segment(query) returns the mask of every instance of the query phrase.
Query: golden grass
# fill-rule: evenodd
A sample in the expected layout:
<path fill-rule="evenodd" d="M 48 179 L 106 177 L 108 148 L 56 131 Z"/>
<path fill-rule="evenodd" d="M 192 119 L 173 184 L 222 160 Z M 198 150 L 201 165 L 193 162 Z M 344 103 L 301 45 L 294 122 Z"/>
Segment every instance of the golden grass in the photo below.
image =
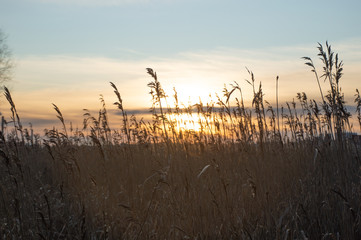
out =
<path fill-rule="evenodd" d="M 168 105 L 168 100 L 153 69 L 146 69 L 153 79 L 149 85 L 153 99 L 151 110 L 154 119 L 150 122 L 145 122 L 127 114 L 116 86 L 111 84 L 118 100 L 115 104 L 121 113 L 122 123 L 120 130 L 110 130 L 105 102 L 97 117 L 86 111 L 84 115 L 84 130 L 75 130 L 67 127 L 60 109 L 53 105 L 63 129 L 49 129 L 44 137 L 38 138 L 29 130 L 23 128 L 10 92 L 5 88 L 5 95 L 11 106 L 13 127 L 5 124 L 2 129 L 0 145 L 1 164 L 0 173 L 0 234 L 3 239 L 361 239 L 360 210 L 360 143 L 344 134 L 349 130 L 349 117 L 339 85 L 341 67 L 327 43 L 326 49 L 318 48 L 326 66 L 324 75 L 330 82 L 330 90 L 321 104 L 308 99 L 305 93 L 298 94 L 298 103 L 292 102 L 276 111 L 263 99 L 261 84 L 257 86 L 253 73 L 249 82 L 254 92 L 253 104 L 248 108 L 244 105 L 241 88 L 235 83 L 230 90 L 225 88 L 218 101 L 180 108 L 175 91 L 173 108 Z M 184 114 L 200 116 L 196 131 L 182 127 L 176 119 Z M 360 97 L 357 93 L 355 100 L 360 117 Z M 230 105 L 231 98 L 238 94 L 235 107 Z M 310 58 L 306 58 L 308 65 L 314 66 Z"/>

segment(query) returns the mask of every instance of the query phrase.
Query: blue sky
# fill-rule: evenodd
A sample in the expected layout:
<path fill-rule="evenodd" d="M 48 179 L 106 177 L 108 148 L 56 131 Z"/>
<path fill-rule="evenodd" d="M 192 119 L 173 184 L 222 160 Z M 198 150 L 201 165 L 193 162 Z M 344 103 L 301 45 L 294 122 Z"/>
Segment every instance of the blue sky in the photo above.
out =
<path fill-rule="evenodd" d="M 359 12 L 361 5 L 361 1 L 259 1 L 225 0 L 220 1 L 204 0 L 112 0 L 1 0 L 0 17 L 0 26 L 9 36 L 9 43 L 17 55 L 43 55 L 66 54 L 82 56 L 96 56 L 118 58 L 140 58 L 150 56 L 171 56 L 180 52 L 189 51 L 207 50 L 222 47 L 249 49 L 289 45 L 312 44 L 328 40 L 332 42 L 361 36 L 361 18 Z"/>
<path fill-rule="evenodd" d="M 7 42 L 12 51 L 16 65 L 12 82 L 7 83 L 12 90 L 16 102 L 25 117 L 30 120 L 41 117 L 44 121 L 54 116 L 51 103 L 57 103 L 70 119 L 81 117 L 83 108 L 99 109 L 99 94 L 103 94 L 110 105 L 115 100 L 108 81 L 114 82 L 118 87 L 126 105 L 130 108 L 150 107 L 147 84 L 150 80 L 145 71 L 148 66 L 156 70 L 164 87 L 169 91 L 174 87 L 178 89 L 184 102 L 197 100 L 199 96 L 206 99 L 209 93 L 221 92 L 223 85 L 237 80 L 245 90 L 246 97 L 249 86 L 243 81 L 249 77 L 245 66 L 254 72 L 258 81 L 262 81 L 267 98 L 271 103 L 274 98 L 274 81 L 276 76 L 280 75 L 280 93 L 283 99 L 291 101 L 297 92 L 305 91 L 312 97 L 319 98 L 317 86 L 312 74 L 300 58 L 304 56 L 311 56 L 317 64 L 317 42 L 324 43 L 327 39 L 345 62 L 345 71 L 343 88 L 347 96 L 353 96 L 355 88 L 360 88 L 359 79 L 361 72 L 361 1 L 294 1 L 192 0 L 0 0 L 0 28 L 8 35 Z M 5 112 L 6 105 L 1 103 L 0 108 Z"/>

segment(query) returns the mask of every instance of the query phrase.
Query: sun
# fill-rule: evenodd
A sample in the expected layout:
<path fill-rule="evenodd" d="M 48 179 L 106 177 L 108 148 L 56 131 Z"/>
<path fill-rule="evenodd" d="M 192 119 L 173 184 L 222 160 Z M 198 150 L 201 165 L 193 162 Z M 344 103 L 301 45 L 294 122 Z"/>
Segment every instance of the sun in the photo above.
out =
<path fill-rule="evenodd" d="M 172 89 L 168 86 L 164 89 L 168 98 L 164 102 L 164 107 L 165 105 L 169 106 L 173 113 L 168 115 L 168 121 L 173 123 L 173 126 L 177 132 L 178 131 L 208 132 L 210 130 L 205 126 L 212 120 L 209 118 L 202 114 L 197 112 L 196 105 L 201 103 L 205 106 L 209 105 L 215 105 L 217 101 L 215 86 L 208 81 L 208 83 L 202 78 L 197 79 L 195 78 L 188 78 L 182 82 L 180 80 L 173 82 Z M 177 105 L 181 111 L 178 113 L 174 113 L 176 102 L 177 97 Z M 191 111 L 189 112 L 185 109 L 189 109 L 190 107 Z"/>
<path fill-rule="evenodd" d="M 213 92 L 212 94 L 212 89 L 208 86 L 203 85 L 195 83 L 191 85 L 182 84 L 178 84 L 173 88 L 176 90 L 179 104 L 185 106 L 191 105 L 199 103 L 200 103 L 201 100 L 204 104 L 205 103 L 216 100 L 214 98 L 215 94 Z M 171 95 L 174 95 L 174 91 L 173 89 L 173 94 Z"/>

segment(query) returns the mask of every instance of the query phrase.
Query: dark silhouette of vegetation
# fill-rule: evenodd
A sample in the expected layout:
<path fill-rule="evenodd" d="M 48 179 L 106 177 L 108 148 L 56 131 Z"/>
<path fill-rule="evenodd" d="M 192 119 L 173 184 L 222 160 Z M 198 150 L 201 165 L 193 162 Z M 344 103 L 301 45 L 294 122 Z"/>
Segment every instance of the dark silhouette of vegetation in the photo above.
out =
<path fill-rule="evenodd" d="M 3 83 L 11 79 L 11 71 L 13 67 L 13 64 L 11 56 L 11 52 L 7 44 L 6 43 L 6 37 L 0 28 L 0 83 Z"/>
<path fill-rule="evenodd" d="M 351 114 L 346 110 L 344 96 L 341 90 L 342 64 L 326 42 L 325 51 L 322 45 L 317 46 L 323 66 L 323 74 L 319 77 L 311 58 L 305 57 L 306 63 L 315 74 L 321 94 L 322 103 L 307 97 L 306 93 L 297 93 L 296 100 L 289 102 L 284 106 L 278 106 L 278 80 L 277 76 L 277 111 L 264 99 L 262 84 L 258 83 L 253 73 L 249 71 L 251 78 L 248 82 L 253 93 L 252 106 L 245 106 L 241 87 L 235 82 L 230 90 L 225 87 L 216 102 L 211 101 L 181 108 L 174 90 L 174 106 L 170 106 L 168 97 L 162 88 L 155 71 L 147 69 L 153 80 L 148 84 L 152 98 L 151 112 L 154 118 L 149 122 L 128 116 L 118 89 L 111 82 L 116 98 L 115 104 L 122 117 L 121 130 L 111 129 L 104 99 L 100 98 L 101 106 L 98 116 L 94 116 L 86 109 L 84 115 L 84 128 L 79 130 L 67 126 L 65 117 L 58 106 L 53 105 L 63 128 L 47 130 L 42 138 L 23 127 L 10 91 L 4 90 L 12 112 L 11 121 L 5 122 L 0 137 L 0 236 L 5 239 L 286 239 L 361 239 L 360 137 L 352 133 L 350 124 Z M 361 98 L 357 89 L 355 96 L 357 118 L 361 128 Z M 323 79 L 330 83 L 330 88 L 325 95 L 318 82 Z M 197 128 L 185 128 L 187 123 Z M 235 102 L 235 106 L 231 106 L 231 99 Z"/>

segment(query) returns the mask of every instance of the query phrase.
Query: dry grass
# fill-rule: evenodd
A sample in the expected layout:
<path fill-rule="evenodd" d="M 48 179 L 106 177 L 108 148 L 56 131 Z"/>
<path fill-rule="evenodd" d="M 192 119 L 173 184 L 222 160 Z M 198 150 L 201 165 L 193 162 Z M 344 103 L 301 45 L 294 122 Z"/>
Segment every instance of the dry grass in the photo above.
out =
<path fill-rule="evenodd" d="M 241 88 L 235 83 L 230 90 L 225 88 L 218 101 L 180 108 L 175 91 L 173 108 L 169 107 L 169 100 L 163 90 L 155 72 L 151 69 L 146 69 L 153 79 L 149 84 L 153 98 L 152 112 L 153 120 L 147 123 L 127 114 L 116 86 L 111 83 L 117 98 L 116 106 L 121 111 L 122 123 L 120 130 L 110 130 L 108 122 L 108 117 L 104 102 L 98 116 L 92 116 L 88 110 L 84 115 L 84 130 L 68 129 L 60 110 L 54 105 L 58 117 L 62 124 L 62 130 L 48 130 L 44 138 L 38 138 L 29 130 L 23 128 L 10 92 L 5 88 L 5 95 L 11 106 L 13 127 L 5 124 L 2 129 L 0 145 L 1 165 L 0 172 L 0 234 L 3 239 L 361 239 L 360 186 L 360 143 L 344 134 L 349 130 L 349 114 L 346 109 L 339 83 L 342 73 L 342 65 L 327 43 L 325 52 L 319 45 L 319 52 L 325 65 L 323 77 L 330 81 L 330 89 L 324 98 L 321 88 L 323 103 L 308 99 L 305 93 L 297 94 L 299 103 L 290 102 L 283 108 L 274 110 L 263 98 L 262 87 L 258 85 L 252 72 L 249 81 L 254 93 L 253 104 L 248 109 L 244 104 Z M 178 116 L 195 114 L 200 119 L 198 131 L 183 129 Z M 319 82 L 317 73 L 310 58 L 306 58 L 306 64 L 311 66 Z M 355 102 L 359 111 L 360 97 L 357 91 Z M 236 102 L 235 106 L 229 105 L 233 97 Z"/>

